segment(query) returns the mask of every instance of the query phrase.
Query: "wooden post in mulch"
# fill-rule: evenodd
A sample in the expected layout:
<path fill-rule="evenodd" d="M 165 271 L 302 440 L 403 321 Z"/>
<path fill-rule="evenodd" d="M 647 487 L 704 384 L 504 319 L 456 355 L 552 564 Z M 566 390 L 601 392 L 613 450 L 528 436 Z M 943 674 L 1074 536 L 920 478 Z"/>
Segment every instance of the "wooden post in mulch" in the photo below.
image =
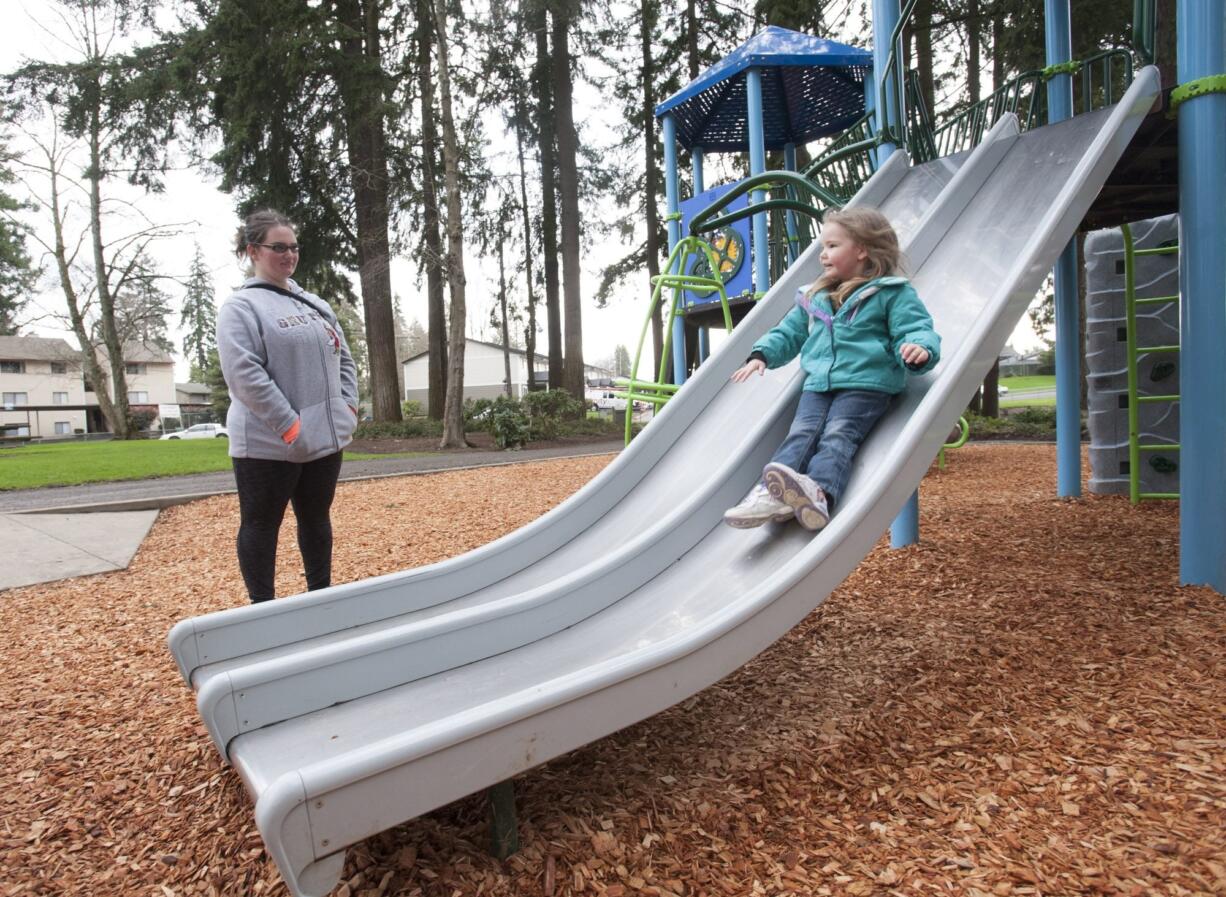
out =
<path fill-rule="evenodd" d="M 512 780 L 506 780 L 489 788 L 487 792 L 490 808 L 491 854 L 502 861 L 519 850 L 518 826 L 514 798 L 514 789 Z"/>

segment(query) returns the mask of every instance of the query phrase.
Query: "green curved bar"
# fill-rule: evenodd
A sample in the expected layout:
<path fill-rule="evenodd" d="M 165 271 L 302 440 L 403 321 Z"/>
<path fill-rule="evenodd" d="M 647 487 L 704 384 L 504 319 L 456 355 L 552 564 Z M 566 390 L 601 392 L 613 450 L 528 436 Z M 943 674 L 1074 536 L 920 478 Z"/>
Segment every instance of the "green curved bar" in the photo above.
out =
<path fill-rule="evenodd" d="M 965 445 L 969 438 L 970 432 L 969 423 L 965 416 L 961 416 L 958 421 L 960 432 L 959 438 L 953 442 L 947 443 L 943 445 L 938 455 L 938 464 L 940 469 L 944 469 L 945 465 L 945 453 L 948 448 L 950 450 L 960 448 Z"/>
<path fill-rule="evenodd" d="M 826 211 L 796 200 L 777 199 L 751 205 L 744 209 L 734 211 L 702 223 L 697 229 L 691 221 L 691 230 L 697 233 L 703 233 L 713 230 L 717 230 L 730 224 L 756 214 L 777 209 L 796 212 L 821 222 Z"/>
<path fill-rule="evenodd" d="M 685 287 L 698 286 L 718 291 L 726 330 L 732 331 L 731 313 L 723 280 L 719 278 L 706 278 L 680 273 L 664 273 L 651 278 L 654 286 L 651 300 L 643 326 L 627 386 L 627 403 L 624 432 L 625 444 L 629 444 L 632 437 L 633 402 L 638 399 L 658 406 L 664 404 L 679 387 L 665 382 L 671 351 L 673 325 L 677 316 L 682 291 Z M 638 379 L 638 371 L 643 350 L 654 312 L 666 287 L 673 289 L 673 299 L 664 329 L 659 371 L 655 382 Z M 664 268 L 665 272 L 677 272 L 684 271 L 690 257 L 701 253 L 705 256 L 711 272 L 719 272 L 718 260 L 711 246 L 692 234 L 681 239 L 670 253 Z"/>
<path fill-rule="evenodd" d="M 706 227 L 702 226 L 717 213 L 734 200 L 748 192 L 773 186 L 780 187 L 790 186 L 830 205 L 841 206 L 842 202 L 827 191 L 799 173 L 784 171 L 767 172 L 744 179 L 713 203 L 702 210 L 691 219 L 689 227 L 691 237 Z M 767 206 L 761 203 L 750 205 L 747 209 L 737 213 L 741 218 L 764 211 Z"/>

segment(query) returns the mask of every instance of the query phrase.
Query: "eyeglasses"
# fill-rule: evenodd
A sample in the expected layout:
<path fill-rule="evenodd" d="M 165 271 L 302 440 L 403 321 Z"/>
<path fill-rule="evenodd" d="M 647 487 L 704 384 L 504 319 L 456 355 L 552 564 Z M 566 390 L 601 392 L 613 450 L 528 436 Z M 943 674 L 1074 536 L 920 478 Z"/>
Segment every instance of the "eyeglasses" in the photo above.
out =
<path fill-rule="evenodd" d="M 251 244 L 269 249 L 276 254 L 281 255 L 287 252 L 292 252 L 296 254 L 300 253 L 300 244 L 287 244 L 279 242 L 269 244 L 259 243 Z"/>

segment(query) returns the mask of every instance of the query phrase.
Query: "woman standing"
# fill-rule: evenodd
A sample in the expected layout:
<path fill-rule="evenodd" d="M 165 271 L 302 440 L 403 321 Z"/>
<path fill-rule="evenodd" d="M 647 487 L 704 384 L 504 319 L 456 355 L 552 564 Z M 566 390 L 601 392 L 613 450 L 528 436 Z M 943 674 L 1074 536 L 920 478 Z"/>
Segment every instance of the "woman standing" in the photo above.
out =
<path fill-rule="evenodd" d="M 331 585 L 332 531 L 330 513 L 344 448 L 352 439 L 358 413 L 356 368 L 336 317 L 327 302 L 301 288 L 291 278 L 298 263 L 299 247 L 292 223 L 278 212 L 268 209 L 252 213 L 238 230 L 235 254 L 249 261 L 248 279 L 220 307 L 217 324 L 217 342 L 222 371 L 232 399 L 227 420 L 241 519 L 237 541 L 238 563 L 252 603 L 273 599 L 278 532 L 288 503 L 293 505 L 308 591 Z"/>

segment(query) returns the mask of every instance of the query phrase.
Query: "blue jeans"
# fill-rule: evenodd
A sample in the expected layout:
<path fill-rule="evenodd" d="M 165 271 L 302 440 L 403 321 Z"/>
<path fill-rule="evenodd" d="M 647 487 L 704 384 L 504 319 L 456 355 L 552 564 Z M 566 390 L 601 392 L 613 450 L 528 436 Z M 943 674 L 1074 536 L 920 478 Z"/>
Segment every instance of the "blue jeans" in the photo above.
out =
<path fill-rule="evenodd" d="M 852 458 L 872 427 L 887 409 L 892 396 L 886 393 L 866 390 L 838 390 L 827 392 L 803 391 L 789 433 L 771 460 L 808 476 L 818 484 L 825 494 L 831 509 L 841 496 L 849 476 Z"/>

